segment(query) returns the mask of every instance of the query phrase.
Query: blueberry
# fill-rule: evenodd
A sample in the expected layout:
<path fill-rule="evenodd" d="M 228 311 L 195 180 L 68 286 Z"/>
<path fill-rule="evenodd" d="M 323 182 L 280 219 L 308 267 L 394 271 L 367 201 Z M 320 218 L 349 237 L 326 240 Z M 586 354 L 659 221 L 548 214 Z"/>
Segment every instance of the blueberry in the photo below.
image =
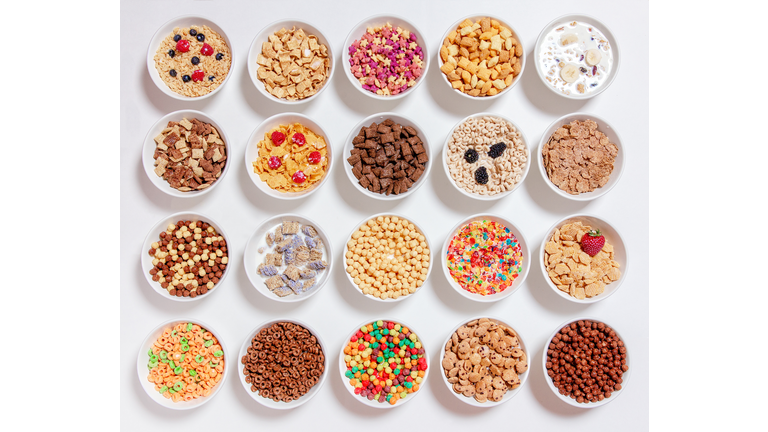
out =
<path fill-rule="evenodd" d="M 217 53 L 215 57 L 217 61 L 218 60 L 222 60 L 223 56 L 223 54 L 221 53 Z"/>
<path fill-rule="evenodd" d="M 172 59 L 175 55 L 175 51 L 172 49 L 168 51 L 168 54 Z"/>
<path fill-rule="evenodd" d="M 169 72 L 170 76 L 175 77 L 177 76 L 177 73 L 175 69 L 171 69 Z"/>
<path fill-rule="evenodd" d="M 191 79 L 189 75 L 183 75 L 182 78 L 183 82 L 189 82 Z"/>
<path fill-rule="evenodd" d="M 471 148 L 465 151 L 464 157 L 465 161 L 471 164 L 472 163 L 476 162 L 478 160 L 479 156 L 476 150 L 475 150 Z"/>
<path fill-rule="evenodd" d="M 479 167 L 475 172 L 475 179 L 478 184 L 487 184 L 489 179 L 486 168 L 484 167 Z"/>
<path fill-rule="evenodd" d="M 181 39 L 181 36 L 177 34 L 173 38 L 174 41 L 177 42 Z"/>
<path fill-rule="evenodd" d="M 201 33 L 199 35 L 198 33 L 196 37 L 199 42 L 204 42 L 205 38 L 205 35 Z"/>
<path fill-rule="evenodd" d="M 496 158 L 500 157 L 503 153 L 507 146 L 503 143 L 501 142 L 491 146 L 489 151 L 488 154 L 491 158 Z"/>
<path fill-rule="evenodd" d="M 191 36 L 195 36 L 197 33 L 198 32 L 194 29 L 190 29 L 189 32 L 189 33 Z"/>
<path fill-rule="evenodd" d="M 200 61 L 198 57 L 197 56 L 193 56 L 191 59 L 191 63 L 194 65 L 200 64 L 199 63 Z"/>
<path fill-rule="evenodd" d="M 210 76 L 208 77 L 209 81 L 213 81 L 215 77 L 214 76 Z"/>

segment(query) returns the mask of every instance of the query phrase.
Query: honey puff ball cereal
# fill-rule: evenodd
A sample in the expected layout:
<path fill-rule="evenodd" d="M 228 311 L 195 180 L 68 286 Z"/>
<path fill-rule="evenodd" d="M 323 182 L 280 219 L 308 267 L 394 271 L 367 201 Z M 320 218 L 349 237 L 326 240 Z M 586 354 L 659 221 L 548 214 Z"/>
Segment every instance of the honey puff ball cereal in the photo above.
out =
<path fill-rule="evenodd" d="M 326 174 L 330 161 L 328 146 L 324 137 L 318 135 L 299 122 L 285 125 L 281 124 L 271 129 L 264 134 L 264 139 L 258 142 L 258 159 L 252 162 L 254 173 L 272 189 L 281 192 L 296 192 L 307 191 L 320 182 Z"/>
<path fill-rule="evenodd" d="M 156 338 L 147 352 L 147 371 L 146 380 L 154 384 L 154 390 L 174 403 L 187 402 L 200 398 L 211 396 L 225 375 L 225 360 L 224 349 L 214 334 L 200 325 L 192 322 L 169 323 L 161 334 Z"/>
<path fill-rule="evenodd" d="M 427 238 L 412 222 L 399 216 L 377 215 L 360 225 L 351 235 L 345 250 L 346 271 L 350 280 L 364 294 L 380 300 L 392 299 L 397 300 L 414 293 L 427 279 L 430 269 L 430 248 Z"/>

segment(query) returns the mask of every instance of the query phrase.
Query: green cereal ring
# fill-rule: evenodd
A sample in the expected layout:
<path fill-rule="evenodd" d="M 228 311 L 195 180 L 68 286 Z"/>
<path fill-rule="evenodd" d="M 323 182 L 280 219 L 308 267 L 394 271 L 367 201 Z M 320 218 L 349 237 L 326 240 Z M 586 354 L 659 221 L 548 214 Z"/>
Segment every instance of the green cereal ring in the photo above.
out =
<path fill-rule="evenodd" d="M 208 340 L 206 341 L 205 341 L 204 345 L 205 347 L 209 347 L 213 345 L 213 340 Z"/>

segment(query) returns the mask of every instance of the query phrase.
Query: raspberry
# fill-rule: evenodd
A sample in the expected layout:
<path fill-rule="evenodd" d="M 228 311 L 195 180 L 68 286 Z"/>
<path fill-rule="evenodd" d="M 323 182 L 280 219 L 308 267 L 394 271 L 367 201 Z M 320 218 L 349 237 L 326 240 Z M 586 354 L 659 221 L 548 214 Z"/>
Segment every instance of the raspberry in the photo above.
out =
<path fill-rule="evenodd" d="M 176 46 L 176 50 L 180 52 L 188 52 L 190 48 L 190 42 L 184 39 L 182 39 L 177 42 Z"/>
<path fill-rule="evenodd" d="M 471 164 L 477 161 L 479 156 L 478 155 L 477 151 L 471 148 L 467 149 L 464 155 L 464 157 L 465 161 Z"/>
<path fill-rule="evenodd" d="M 193 81 L 201 81 L 204 79 L 205 75 L 203 71 L 201 70 L 195 70 L 192 74 L 191 78 L 192 78 Z"/>
<path fill-rule="evenodd" d="M 487 184 L 489 179 L 486 168 L 484 167 L 479 167 L 475 172 L 475 179 L 478 184 Z"/>
<path fill-rule="evenodd" d="M 306 178 L 305 174 L 301 171 L 297 171 L 293 174 L 292 179 L 295 183 L 299 184 L 303 183 L 306 179 Z"/>
<path fill-rule="evenodd" d="M 201 53 L 202 54 L 208 56 L 212 55 L 214 51 L 212 47 L 208 44 L 207 43 L 203 43 L 203 45 L 200 51 Z"/>
<path fill-rule="evenodd" d="M 276 156 L 271 156 L 268 162 L 268 165 L 270 169 L 275 169 L 279 168 L 282 164 L 282 162 L 280 158 Z"/>
<path fill-rule="evenodd" d="M 271 138 L 275 146 L 279 146 L 280 145 L 285 141 L 285 136 L 282 132 L 276 131 L 272 133 Z"/>
<path fill-rule="evenodd" d="M 501 142 L 491 146 L 489 151 L 488 154 L 491 158 L 497 158 L 501 156 L 506 148 L 507 148 L 506 144 L 505 144 Z"/>
<path fill-rule="evenodd" d="M 304 145 L 306 143 L 306 139 L 304 135 L 302 133 L 296 132 L 292 137 L 292 141 L 296 144 L 300 146 Z"/>
<path fill-rule="evenodd" d="M 321 153 L 317 151 L 314 151 L 309 154 L 308 159 L 310 163 L 315 164 L 319 163 L 321 161 L 322 157 Z"/>

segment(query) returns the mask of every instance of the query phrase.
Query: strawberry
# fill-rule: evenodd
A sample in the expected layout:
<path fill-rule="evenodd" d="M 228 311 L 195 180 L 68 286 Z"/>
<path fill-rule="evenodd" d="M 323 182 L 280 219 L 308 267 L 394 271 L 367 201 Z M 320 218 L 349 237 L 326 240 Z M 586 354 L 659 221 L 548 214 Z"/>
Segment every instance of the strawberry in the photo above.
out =
<path fill-rule="evenodd" d="M 582 237 L 581 244 L 582 250 L 590 256 L 594 256 L 601 251 L 605 243 L 605 238 L 601 233 L 599 229 L 595 230 L 591 230 Z"/>

